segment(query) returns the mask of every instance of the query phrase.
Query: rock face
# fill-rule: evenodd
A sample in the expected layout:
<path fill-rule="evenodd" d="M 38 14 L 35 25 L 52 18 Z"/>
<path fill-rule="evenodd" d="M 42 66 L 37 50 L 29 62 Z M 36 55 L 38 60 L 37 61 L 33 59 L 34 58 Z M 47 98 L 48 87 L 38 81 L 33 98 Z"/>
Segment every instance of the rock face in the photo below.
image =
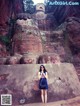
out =
<path fill-rule="evenodd" d="M 65 62 L 63 61 L 71 62 L 71 60 L 72 54 L 75 54 L 74 59 L 76 61 L 75 57 L 79 58 L 79 51 L 80 47 L 79 40 L 80 36 L 79 38 L 80 28 L 80 20 L 77 18 L 73 18 L 71 17 L 67 19 L 66 24 L 65 26 L 64 24 L 64 28 L 62 28 L 59 30 L 55 29 L 58 27 L 58 24 L 53 14 L 51 13 L 45 13 L 45 6 L 41 3 L 37 5 L 36 6 L 36 12 L 34 14 L 30 14 L 20 13 L 17 18 L 19 18 L 16 23 L 15 28 L 15 34 L 13 35 L 12 42 L 12 48 L 14 53 L 11 54 L 21 54 L 21 55 L 25 54 L 29 54 L 29 57 L 31 52 L 32 56 L 34 53 L 35 61 L 37 57 L 38 59 L 41 54 L 43 55 L 47 52 L 48 53 L 53 53 L 54 56 L 54 53 L 58 54 L 61 58 L 62 61 Z M 1 13 L 0 15 L 1 17 L 0 25 L 4 24 L 0 29 L 0 34 L 6 36 L 7 33 L 8 35 L 9 27 L 11 27 L 5 23 L 7 22 L 11 17 L 7 17 L 7 15 L 10 15 L 10 6 L 8 9 L 8 6 L 9 2 L 12 9 L 12 2 L 8 1 L 6 7 L 4 6 L 6 2 L 5 0 L 3 0 L 3 3 L 1 0 L 2 4 L 0 5 L 5 7 Z M 23 12 L 22 11 L 22 6 L 20 0 L 17 1 L 15 0 L 14 4 L 15 10 L 14 8 L 15 13 Z M 9 55 L 11 55 L 7 53 L 7 51 L 6 46 L 1 44 L 1 46 L 5 48 L 5 50 L 3 50 L 4 53 L 2 54 L 2 51 L 1 52 L 0 50 L 0 55 L 3 56 L 3 54 L 4 54 L 5 57 Z M 66 44 L 65 38 L 64 29 L 66 33 L 67 31 L 67 37 L 69 40 L 68 44 L 67 42 Z M 5 11 L 6 9 L 6 13 L 4 17 L 5 18 L 3 22 L 2 16 L 3 14 L 4 9 Z M 11 15 L 12 17 L 13 18 L 15 18 L 15 14 L 14 13 Z M 32 58 L 31 56 L 30 60 Z M 18 4 L 19 1 L 19 6 Z M 7 25 L 7 27 L 5 26 Z M 72 53 L 71 52 L 72 50 Z M 51 57 L 52 59 L 52 56 Z"/>
<path fill-rule="evenodd" d="M 41 101 L 40 96 L 40 90 L 38 88 L 38 72 L 40 65 L 36 65 L 37 64 L 33 65 L 13 65 L 5 66 L 1 65 L 0 68 L 0 75 L 4 77 L 4 79 L 0 79 L 0 84 L 1 82 L 3 83 L 2 86 L 3 89 L 1 90 L 4 94 L 4 90 L 6 90 L 7 93 L 11 93 L 13 96 L 13 105 L 18 104 L 20 104 L 20 101 L 24 99 L 25 100 L 24 103 L 39 102 Z M 74 97 L 78 95 L 80 95 L 80 83 L 76 74 L 76 72 L 72 64 L 66 63 L 67 64 L 63 63 L 65 64 L 45 64 L 46 70 L 47 68 L 49 78 L 48 79 L 48 83 L 49 87 L 48 92 L 48 102 L 56 101 L 57 100 L 66 99 Z M 6 87 L 4 86 L 7 85 Z M 37 99 L 34 99 L 35 98 Z"/>
<path fill-rule="evenodd" d="M 5 57 L 9 54 L 8 53 L 6 49 L 6 46 L 4 44 L 0 42 L 0 57 Z"/>
<path fill-rule="evenodd" d="M 36 53 L 38 55 L 43 52 L 42 45 L 42 41 L 40 36 L 40 32 L 34 20 L 33 19 L 29 19 L 23 20 L 24 19 L 20 20 L 18 19 L 16 23 L 16 29 L 15 34 L 13 38 L 13 45 L 14 51 L 14 55 L 17 54 L 24 54 L 22 55 L 27 54 L 28 56 L 31 52 L 31 54 L 35 54 L 36 57 Z"/>
<path fill-rule="evenodd" d="M 46 23 L 46 17 L 45 19 L 37 20 L 36 22 L 36 16 L 34 19 L 32 15 L 24 14 L 19 14 L 18 16 L 19 20 L 18 18 L 15 25 L 15 33 L 12 40 L 12 46 L 14 54 L 14 55 L 18 54 L 25 55 L 23 54 L 28 54 L 28 61 L 35 57 L 35 60 L 33 61 L 39 61 L 37 60 L 42 54 L 43 56 L 47 53 L 51 58 L 54 57 L 54 54 L 56 54 L 60 56 L 62 62 L 72 62 L 72 54 L 73 56 L 73 60 L 77 61 L 79 60 L 79 51 L 80 47 L 79 41 L 80 39 L 79 34 L 80 26 L 79 19 L 77 18 L 72 17 L 68 18 L 64 24 L 63 23 L 63 27 L 61 26 L 59 26 L 54 32 L 54 30 L 50 32 L 50 29 L 47 30 L 46 31 L 45 26 L 49 26 Z M 5 56 L 7 55 L 7 51 L 5 51 Z M 47 19 L 50 19 L 51 22 L 51 19 L 53 19 L 48 17 Z M 42 29 L 41 29 L 39 25 L 41 25 Z M 76 60 L 75 56 L 76 57 L 78 58 L 77 60 Z M 30 54 L 32 54 L 31 56 L 30 58 Z M 52 55 L 53 53 L 53 56 L 50 55 Z M 46 59 L 48 58 L 47 56 Z M 35 62 L 30 62 L 33 63 Z M 21 20 L 20 18 L 21 16 Z M 39 22 L 40 20 L 40 24 Z M 24 61 L 23 63 L 25 63 Z M 52 27 L 52 24 L 51 25 Z M 59 28 L 60 27 L 62 28 Z M 35 56 L 32 56 L 33 55 Z"/>
<path fill-rule="evenodd" d="M 22 102 L 26 103 L 35 102 L 40 102 L 40 92 L 38 86 L 39 82 L 37 74 L 39 69 L 40 64 L 45 64 L 46 67 L 48 71 L 49 77 L 48 83 L 49 83 L 48 97 L 48 101 L 53 101 L 63 99 L 71 98 L 75 96 L 80 95 L 80 83 L 77 76 L 74 68 L 72 64 L 62 64 L 59 62 L 71 62 L 72 57 L 73 57 L 73 61 L 77 63 L 80 63 L 80 51 L 79 53 L 80 45 L 80 20 L 76 18 L 71 17 L 67 19 L 64 23 L 63 27 L 59 28 L 62 24 L 57 28 L 55 27 L 58 26 L 58 25 L 53 15 L 54 14 L 46 14 L 45 12 L 45 8 L 43 4 L 36 6 L 37 11 L 33 14 L 27 14 L 23 13 L 19 14 L 17 18 L 16 23 L 14 23 L 15 34 L 12 37 L 11 41 L 11 45 L 13 52 L 13 56 L 8 56 L 11 55 L 7 53 L 7 50 L 6 45 L 0 42 L 0 83 L 2 86 L 2 88 L 0 88 L 0 94 L 3 93 L 9 93 L 13 95 L 13 106 L 15 106 L 15 104 L 21 104 Z M 0 8 L 0 10 L 3 6 L 4 8 L 2 12 L 0 12 L 0 33 L 3 37 L 7 35 L 9 30 L 9 26 L 5 22 L 9 20 L 10 16 L 10 8 L 12 8 L 12 2 L 13 0 L 10 2 L 10 0 L 7 0 L 7 5 L 5 8 L 6 0 L 1 0 L 2 3 Z M 15 0 L 14 5 L 15 8 L 12 15 L 14 16 L 14 12 L 15 10 L 15 14 L 21 12 L 22 12 L 20 3 L 21 4 L 20 0 Z M 8 8 L 9 2 L 11 3 L 11 7 Z M 3 15 L 5 9 L 6 11 L 5 16 Z M 19 1 L 19 6 L 17 2 L 17 1 Z M 35 101 L 34 97 L 35 98 L 37 99 Z M 5 65 L 2 64 L 7 64 Z M 24 64 L 29 64 L 27 65 Z"/>
<path fill-rule="evenodd" d="M 0 3 L 0 35 L 4 35 L 8 33 L 9 27 L 9 25 L 7 24 L 9 20 L 12 16 L 12 14 L 14 14 L 22 12 L 22 2 L 19 0 L 14 0 L 16 1 L 12 0 L 13 1 L 7 0 L 8 1 L 4 0 L 1 0 Z M 14 13 L 14 11 L 15 11 L 15 12 Z"/>
<path fill-rule="evenodd" d="M 68 18 L 67 20 L 67 24 L 66 28 L 69 35 L 69 40 L 71 44 L 72 45 L 77 48 L 80 48 L 80 19 L 73 17 L 72 18 Z"/>
<path fill-rule="evenodd" d="M 80 61 L 80 55 L 79 57 L 80 53 L 80 19 L 79 18 L 71 17 L 72 18 L 68 18 L 67 21 L 66 29 L 68 36 L 69 46 L 71 50 L 73 55 L 73 59 L 75 59 L 72 61 L 76 62 L 80 62 L 79 59 Z"/>
<path fill-rule="evenodd" d="M 22 1 L 20 0 L 14 0 L 16 1 L 12 0 L 11 1 L 9 0 L 5 1 L 7 0 L 1 0 L 0 3 L 0 37 L 1 37 L 6 36 L 4 37 L 9 36 L 11 37 L 11 32 L 14 33 L 12 31 L 14 28 L 11 29 L 12 25 L 13 26 L 11 22 L 11 19 L 16 16 L 14 15 L 21 12 L 22 12 L 23 8 L 22 10 Z M 0 38 L 0 45 L 2 46 L 2 49 L 4 49 L 2 54 L 0 50 L 0 56 L 5 57 L 9 55 L 10 55 L 9 51 L 7 51 L 5 45 L 3 44 L 1 44 L 2 42 L 1 43 L 1 38 Z"/>

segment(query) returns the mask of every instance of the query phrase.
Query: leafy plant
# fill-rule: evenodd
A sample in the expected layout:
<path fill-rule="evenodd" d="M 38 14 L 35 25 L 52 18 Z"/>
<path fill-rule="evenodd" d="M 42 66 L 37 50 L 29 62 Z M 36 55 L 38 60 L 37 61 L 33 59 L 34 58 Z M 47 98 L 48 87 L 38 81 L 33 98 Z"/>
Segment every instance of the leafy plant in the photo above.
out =
<path fill-rule="evenodd" d="M 6 45 L 6 44 L 10 43 L 10 39 L 6 36 L 0 36 L 0 41 Z"/>

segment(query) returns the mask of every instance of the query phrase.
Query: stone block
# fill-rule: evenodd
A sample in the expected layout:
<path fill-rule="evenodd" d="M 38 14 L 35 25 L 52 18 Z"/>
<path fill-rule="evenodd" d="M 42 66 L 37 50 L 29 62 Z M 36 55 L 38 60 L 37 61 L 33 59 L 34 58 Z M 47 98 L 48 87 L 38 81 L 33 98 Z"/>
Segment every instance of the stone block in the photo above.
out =
<path fill-rule="evenodd" d="M 0 93 L 3 92 L 3 94 L 5 89 L 7 94 L 8 93 L 9 93 L 13 95 L 13 106 L 18 105 L 20 104 L 20 100 L 25 99 L 25 101 L 24 103 L 41 102 L 40 94 L 40 90 L 38 88 L 38 73 L 40 66 L 41 65 L 35 64 L 30 64 L 26 65 L 1 65 L 0 68 L 0 76 L 4 75 L 4 79 L 0 79 L 0 84 L 1 82 L 4 84 L 2 84 Z M 52 101 L 67 99 L 80 95 L 80 83 L 74 67 L 72 64 L 66 63 L 62 63 L 64 64 L 44 64 L 48 72 L 48 83 L 49 87 L 48 92 L 48 102 L 54 102 Z M 34 99 L 35 98 L 37 99 Z"/>

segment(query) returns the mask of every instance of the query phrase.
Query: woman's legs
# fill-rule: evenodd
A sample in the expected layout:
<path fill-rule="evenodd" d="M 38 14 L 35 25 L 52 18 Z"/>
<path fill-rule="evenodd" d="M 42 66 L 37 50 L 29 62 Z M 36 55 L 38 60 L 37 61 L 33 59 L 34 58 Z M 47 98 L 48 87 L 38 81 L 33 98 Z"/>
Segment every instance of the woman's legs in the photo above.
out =
<path fill-rule="evenodd" d="M 47 90 L 41 90 L 41 98 L 43 103 L 47 103 Z"/>
<path fill-rule="evenodd" d="M 44 90 L 41 90 L 41 97 L 43 104 L 44 102 Z"/>
<path fill-rule="evenodd" d="M 45 103 L 47 103 L 47 90 L 44 90 L 45 96 Z"/>

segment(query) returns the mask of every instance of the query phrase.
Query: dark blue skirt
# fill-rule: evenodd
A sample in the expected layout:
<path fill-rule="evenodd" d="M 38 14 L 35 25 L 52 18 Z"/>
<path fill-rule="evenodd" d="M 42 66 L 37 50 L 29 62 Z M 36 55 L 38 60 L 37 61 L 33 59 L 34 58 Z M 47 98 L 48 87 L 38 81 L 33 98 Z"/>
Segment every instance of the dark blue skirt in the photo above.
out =
<path fill-rule="evenodd" d="M 39 89 L 48 89 L 48 85 L 47 80 L 46 78 L 41 78 L 39 82 Z"/>

